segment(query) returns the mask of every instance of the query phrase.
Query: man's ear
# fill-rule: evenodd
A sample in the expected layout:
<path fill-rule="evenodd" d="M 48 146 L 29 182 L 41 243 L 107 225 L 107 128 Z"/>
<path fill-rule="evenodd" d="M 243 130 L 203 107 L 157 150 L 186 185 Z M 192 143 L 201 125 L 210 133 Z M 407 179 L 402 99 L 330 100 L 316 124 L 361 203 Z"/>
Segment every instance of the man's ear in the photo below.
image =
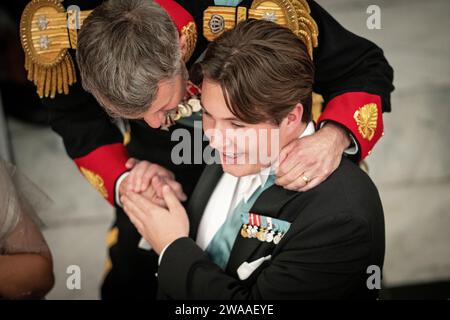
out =
<path fill-rule="evenodd" d="M 297 103 L 293 109 L 289 112 L 286 118 L 287 122 L 285 123 L 289 126 L 296 125 L 300 123 L 302 120 L 302 118 L 304 110 L 303 106 L 301 103 Z"/>
<path fill-rule="evenodd" d="M 187 51 L 187 42 L 186 37 L 185 35 L 181 35 L 179 39 L 179 42 L 182 55 L 184 57 Z"/>

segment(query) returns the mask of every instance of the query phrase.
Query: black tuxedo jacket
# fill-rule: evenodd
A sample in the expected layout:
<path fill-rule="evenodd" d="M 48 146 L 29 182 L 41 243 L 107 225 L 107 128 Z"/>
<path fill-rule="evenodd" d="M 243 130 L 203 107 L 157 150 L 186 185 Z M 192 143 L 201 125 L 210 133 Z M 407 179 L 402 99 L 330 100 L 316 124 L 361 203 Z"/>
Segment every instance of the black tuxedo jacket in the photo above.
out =
<path fill-rule="evenodd" d="M 216 266 L 197 245 L 194 240 L 201 217 L 208 201 L 223 172 L 220 165 L 207 166 L 196 187 L 188 207 L 191 226 L 191 238 L 179 238 L 167 248 L 162 258 L 158 273 L 160 292 L 168 298 L 177 299 L 306 299 L 377 298 L 377 292 L 368 289 L 366 282 L 370 274 L 366 273 L 368 266 L 375 265 L 382 269 L 385 248 L 383 211 L 377 189 L 367 175 L 358 167 L 344 157 L 339 167 L 327 180 L 317 187 L 304 193 L 289 191 L 275 185 L 264 191 L 252 207 L 251 212 L 288 221 L 291 225 L 289 230 L 278 244 L 262 242 L 254 238 L 245 238 L 238 234 L 231 252 L 230 259 L 225 271 Z M 237 273 L 239 266 L 245 262 L 251 262 L 270 255 L 270 257 L 245 280 L 240 280 Z"/>

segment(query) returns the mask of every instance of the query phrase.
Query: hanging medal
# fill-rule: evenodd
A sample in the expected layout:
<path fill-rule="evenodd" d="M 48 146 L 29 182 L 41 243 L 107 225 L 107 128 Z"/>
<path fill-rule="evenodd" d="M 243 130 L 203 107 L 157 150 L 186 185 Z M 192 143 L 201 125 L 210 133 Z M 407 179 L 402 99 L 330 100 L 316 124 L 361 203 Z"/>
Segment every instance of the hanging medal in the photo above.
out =
<path fill-rule="evenodd" d="M 267 231 L 264 227 L 261 227 L 256 236 L 258 240 L 262 241 L 263 243 L 265 240 L 265 238 Z"/>
<path fill-rule="evenodd" d="M 266 235 L 266 240 L 265 238 L 266 242 L 268 242 L 269 243 L 273 241 L 274 233 L 271 229 Z"/>
<path fill-rule="evenodd" d="M 279 230 L 276 235 L 273 238 L 273 242 L 274 244 L 278 244 L 280 241 L 282 237 L 282 234 Z"/>
<path fill-rule="evenodd" d="M 248 225 L 244 224 L 243 225 L 240 232 L 241 236 L 245 238 L 248 238 L 247 226 Z"/>

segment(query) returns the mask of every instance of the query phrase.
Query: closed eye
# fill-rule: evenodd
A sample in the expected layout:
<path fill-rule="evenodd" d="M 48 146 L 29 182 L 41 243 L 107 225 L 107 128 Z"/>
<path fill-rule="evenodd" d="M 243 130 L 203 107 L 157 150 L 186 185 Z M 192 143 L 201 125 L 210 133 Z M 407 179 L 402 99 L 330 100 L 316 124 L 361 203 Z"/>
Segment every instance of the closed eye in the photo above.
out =
<path fill-rule="evenodd" d="M 244 128 L 245 126 L 245 125 L 237 123 L 231 122 L 231 125 L 236 128 Z"/>

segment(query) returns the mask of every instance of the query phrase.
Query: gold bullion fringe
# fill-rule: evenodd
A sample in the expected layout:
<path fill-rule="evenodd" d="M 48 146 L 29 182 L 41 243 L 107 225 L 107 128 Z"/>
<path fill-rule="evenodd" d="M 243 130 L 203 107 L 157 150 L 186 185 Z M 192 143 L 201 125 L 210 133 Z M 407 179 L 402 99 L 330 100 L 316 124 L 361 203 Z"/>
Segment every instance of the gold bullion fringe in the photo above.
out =
<path fill-rule="evenodd" d="M 48 97 L 53 98 L 55 97 L 56 93 L 63 94 L 61 93 L 68 94 L 69 90 L 69 86 L 76 82 L 76 72 L 73 60 L 69 53 L 67 52 L 60 62 L 50 66 L 43 66 L 33 62 L 31 58 L 26 55 L 25 60 L 25 68 L 28 73 L 28 80 L 32 81 L 36 85 L 38 94 L 40 98 Z"/>

